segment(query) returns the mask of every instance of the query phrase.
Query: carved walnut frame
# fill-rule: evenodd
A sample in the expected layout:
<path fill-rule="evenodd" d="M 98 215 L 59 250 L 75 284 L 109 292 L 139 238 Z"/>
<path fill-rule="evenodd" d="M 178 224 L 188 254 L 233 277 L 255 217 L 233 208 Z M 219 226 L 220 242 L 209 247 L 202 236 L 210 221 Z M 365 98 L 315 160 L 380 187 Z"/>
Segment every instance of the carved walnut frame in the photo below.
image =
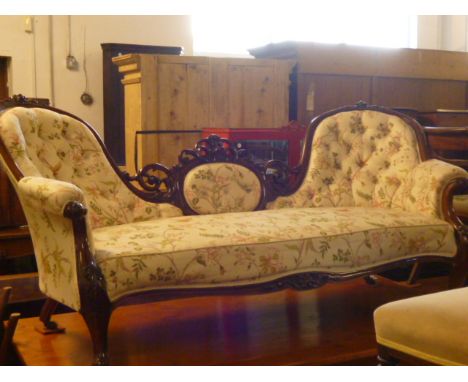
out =
<path fill-rule="evenodd" d="M 109 364 L 107 338 L 108 326 L 112 311 L 120 306 L 130 304 L 135 297 L 144 295 L 151 301 L 207 295 L 253 294 L 266 293 L 289 288 L 296 290 L 304 290 L 316 288 L 332 281 L 341 281 L 367 276 L 387 270 L 427 262 L 448 262 L 454 265 L 449 287 L 461 286 L 465 282 L 468 247 L 468 229 L 454 212 L 452 203 L 453 195 L 468 192 L 468 181 L 464 179 L 456 179 L 450 183 L 443 193 L 442 208 L 445 219 L 454 226 L 458 245 L 458 254 L 453 258 L 430 256 L 409 258 L 355 272 L 345 273 L 309 272 L 280 277 L 272 281 L 239 286 L 200 288 L 163 289 L 132 294 L 111 302 L 107 296 L 105 280 L 89 248 L 85 219 L 87 211 L 84 205 L 78 202 L 71 202 L 64 208 L 64 216 L 72 221 L 74 233 L 76 253 L 76 263 L 81 307 L 80 311 L 89 329 L 92 339 L 95 365 L 104 365 Z M 260 181 L 262 189 L 261 198 L 255 210 L 264 209 L 267 202 L 272 201 L 279 196 L 290 195 L 296 191 L 304 180 L 309 165 L 313 134 L 316 128 L 325 118 L 341 112 L 355 110 L 374 110 L 398 116 L 414 129 L 417 138 L 422 161 L 428 158 L 427 142 L 422 128 L 417 122 L 407 116 L 386 108 L 371 106 L 362 103 L 337 109 L 321 115 L 312 121 L 307 131 L 300 164 L 296 168 L 290 169 L 280 161 L 270 161 L 264 166 L 254 164 L 245 150 L 237 150 L 233 144 L 227 140 L 214 136 L 199 141 L 193 150 L 183 150 L 179 157 L 179 163 L 171 168 L 158 164 L 150 164 L 142 168 L 137 174 L 132 176 L 119 170 L 95 130 L 86 122 L 70 113 L 52 107 L 42 106 L 19 95 L 2 102 L 0 111 L 16 106 L 48 109 L 71 117 L 83 123 L 95 136 L 113 169 L 132 192 L 148 202 L 161 203 L 170 203 L 182 209 L 185 214 L 195 214 L 183 197 L 183 182 L 186 174 L 192 169 L 202 164 L 219 162 L 234 163 L 244 166 L 254 172 Z M 14 177 L 18 181 L 24 176 L 16 165 L 2 141 L 0 139 L 0 152 Z M 49 298 L 43 308 L 41 319 L 49 330 L 54 330 L 55 324 L 49 319 L 57 303 Z"/>

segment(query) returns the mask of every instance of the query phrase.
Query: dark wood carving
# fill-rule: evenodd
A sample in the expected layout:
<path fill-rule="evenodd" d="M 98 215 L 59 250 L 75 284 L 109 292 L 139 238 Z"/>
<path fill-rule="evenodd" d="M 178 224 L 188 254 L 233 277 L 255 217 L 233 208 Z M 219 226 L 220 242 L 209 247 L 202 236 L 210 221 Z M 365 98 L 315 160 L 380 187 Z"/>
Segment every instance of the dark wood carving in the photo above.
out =
<path fill-rule="evenodd" d="M 80 311 L 91 333 L 94 351 L 94 363 L 98 365 L 108 364 L 107 329 L 112 311 L 119 306 L 141 300 L 143 296 L 151 301 L 193 296 L 256 293 L 265 293 L 289 288 L 303 290 L 319 287 L 328 282 L 335 281 L 343 281 L 413 264 L 417 262 L 444 262 L 452 264 L 454 271 L 451 278 L 451 286 L 461 286 L 465 281 L 468 247 L 468 237 L 467 228 L 454 212 L 452 202 L 453 195 L 468 190 L 468 180 L 456 179 L 444 190 L 442 207 L 445 218 L 454 226 L 459 246 L 457 255 L 453 258 L 433 256 L 416 257 L 397 261 L 349 273 L 307 272 L 280 277 L 271 281 L 238 286 L 199 288 L 161 289 L 148 292 L 135 293 L 121 298 L 111 303 L 107 295 L 105 279 L 90 249 L 85 220 L 86 208 L 78 202 L 69 202 L 64 211 L 64 216 L 72 221 L 76 252 L 76 263 L 81 307 Z M 227 140 L 214 136 L 199 141 L 193 149 L 185 150 L 180 154 L 178 164 L 170 169 L 160 164 L 150 164 L 133 176 L 119 171 L 97 134 L 87 123 L 72 114 L 50 107 L 40 106 L 75 118 L 89 128 L 99 142 L 112 167 L 129 189 L 142 198 L 152 202 L 169 202 L 182 207 L 185 213 L 194 213 L 184 203 L 181 187 L 185 175 L 196 166 L 207 163 L 234 163 L 247 167 L 257 175 L 262 186 L 263 194 L 257 209 L 263 209 L 267 201 L 281 195 L 292 193 L 299 187 L 306 175 L 312 146 L 313 133 L 322 120 L 339 112 L 355 110 L 374 110 L 398 116 L 406 121 L 415 131 L 423 161 L 428 157 L 425 136 L 421 126 L 409 117 L 389 109 L 361 104 L 354 106 L 349 106 L 332 111 L 316 118 L 309 126 L 300 165 L 295 169 L 289 169 L 274 162 L 264 166 L 252 164 L 247 151 L 237 150 L 233 144 Z M 23 176 L 0 139 L 0 152 L 17 180 Z M 8 106 L 20 105 L 26 107 L 40 107 L 36 104 L 30 103 L 22 96 L 9 101 Z"/>
<path fill-rule="evenodd" d="M 261 198 L 255 210 L 264 209 L 268 198 L 266 186 L 267 169 L 259 164 L 255 164 L 247 150 L 243 149 L 238 149 L 235 144 L 228 140 L 215 135 L 210 135 L 209 137 L 198 141 L 193 149 L 187 149 L 182 151 L 178 158 L 178 163 L 170 169 L 160 164 L 149 164 L 145 166 L 135 175 L 131 177 L 128 173 L 124 174 L 128 182 L 136 181 L 144 191 L 139 190 L 132 185 L 134 192 L 147 201 L 172 203 L 183 210 L 184 214 L 197 214 L 189 206 L 184 197 L 183 192 L 183 185 L 186 174 L 196 167 L 208 163 L 231 163 L 240 165 L 245 167 L 252 171 L 258 178 L 262 187 L 261 194 Z M 163 175 L 157 176 L 158 173 Z"/>

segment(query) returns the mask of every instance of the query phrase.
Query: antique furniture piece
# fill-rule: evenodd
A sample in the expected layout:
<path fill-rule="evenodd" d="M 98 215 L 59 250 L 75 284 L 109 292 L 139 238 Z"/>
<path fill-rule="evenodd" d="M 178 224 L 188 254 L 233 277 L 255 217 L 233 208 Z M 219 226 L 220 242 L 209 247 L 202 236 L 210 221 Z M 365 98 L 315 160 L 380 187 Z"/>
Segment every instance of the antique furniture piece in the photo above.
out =
<path fill-rule="evenodd" d="M 360 100 L 388 107 L 402 107 L 420 110 L 451 109 L 468 109 L 468 73 L 466 69 L 468 53 L 436 50 L 414 49 L 394 49 L 356 46 L 341 44 L 327 44 L 307 42 L 292 42 L 273 43 L 249 51 L 254 57 L 262 59 L 285 59 L 294 60 L 297 64 L 292 78 L 290 98 L 290 117 L 305 125 L 315 116 L 342 105 L 352 104 Z"/>
<path fill-rule="evenodd" d="M 0 150 L 2 163 L 17 190 L 31 231 L 39 273 L 40 288 L 50 299 L 42 316 L 43 323 L 49 324 L 50 316 L 57 301 L 81 313 L 91 333 L 96 364 L 108 364 L 107 331 L 111 312 L 120 305 L 145 298 L 162 299 L 212 294 L 261 293 L 290 288 L 301 290 L 319 287 L 328 282 L 366 276 L 387 269 L 424 262 L 444 262 L 453 265 L 449 286 L 460 286 L 466 279 L 467 229 L 453 212 L 453 195 L 468 190 L 468 174 L 461 168 L 436 160 L 427 160 L 425 137 L 420 125 L 408 117 L 388 109 L 362 104 L 335 110 L 314 119 L 307 132 L 302 160 L 293 181 L 289 182 L 289 170 L 282 162 L 272 161 L 263 166 L 253 164 L 245 150 L 238 150 L 227 140 L 214 136 L 199 141 L 195 148 L 181 151 L 177 165 L 168 168 L 160 164 L 147 164 L 135 177 L 120 172 L 93 129 L 79 118 L 60 110 L 30 103 L 23 97 L 14 97 L 0 115 Z"/>
<path fill-rule="evenodd" d="M 402 362 L 413 365 L 468 365 L 468 340 L 464 334 L 468 329 L 468 288 L 457 289 L 410 298 L 386 304 L 378 308 L 374 313 L 376 337 L 379 348 L 379 360 L 382 365 L 396 365 Z"/>
<path fill-rule="evenodd" d="M 288 166 L 293 167 L 299 164 L 303 141 L 305 136 L 306 127 L 292 120 L 291 122 L 280 128 L 269 128 L 249 129 L 235 128 L 237 129 L 225 128 L 202 128 L 202 138 L 207 138 L 213 134 L 229 140 L 236 143 L 238 148 L 246 148 L 255 160 L 265 163 L 271 160 L 280 160 L 286 163 Z"/>
<path fill-rule="evenodd" d="M 20 315 L 19 313 L 13 313 L 9 315 L 8 321 L 4 325 L 3 318 L 10 298 L 11 292 L 12 287 L 5 287 L 0 290 L 0 366 L 8 364 L 9 356 L 12 351 L 12 341 Z"/>
<path fill-rule="evenodd" d="M 0 167 L 0 277 L 0 288 L 8 286 L 13 286 L 14 292 L 11 297 L 11 301 L 16 302 L 24 302 L 44 299 L 44 295 L 38 290 L 36 269 L 34 261 L 34 252 L 26 220 L 19 201 L 13 186 L 8 178 L 7 174 Z M 46 107 L 49 103 L 49 99 L 37 99 L 30 100 Z"/>
<path fill-rule="evenodd" d="M 145 45 L 114 43 L 102 43 L 103 73 L 103 91 L 104 113 L 104 138 L 105 144 L 111 155 L 118 165 L 125 165 L 125 125 L 124 102 L 124 94 L 121 82 L 121 75 L 118 69 L 112 62 L 112 58 L 130 53 L 149 54 L 181 55 L 183 51 L 183 47 Z"/>
<path fill-rule="evenodd" d="M 125 127 L 126 169 L 131 172 L 136 167 L 140 169 L 144 164 L 157 162 L 170 166 L 177 164 L 177 154 L 184 149 L 192 146 L 201 137 L 193 134 L 148 135 L 139 141 L 137 164 L 134 164 L 134 148 L 135 132 L 142 130 L 199 130 L 205 127 L 246 128 L 261 128 L 286 125 L 289 121 L 288 112 L 289 77 L 292 69 L 292 62 L 285 60 L 263 60 L 199 57 L 130 54 L 114 58 L 113 61 L 124 76 L 122 82 L 125 94 Z"/>

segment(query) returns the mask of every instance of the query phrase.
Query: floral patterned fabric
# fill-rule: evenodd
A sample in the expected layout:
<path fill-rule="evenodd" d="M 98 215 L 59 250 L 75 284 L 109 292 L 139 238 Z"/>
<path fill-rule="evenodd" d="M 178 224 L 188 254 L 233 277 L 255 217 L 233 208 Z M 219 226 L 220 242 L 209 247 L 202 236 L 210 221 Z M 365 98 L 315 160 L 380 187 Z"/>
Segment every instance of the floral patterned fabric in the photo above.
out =
<path fill-rule="evenodd" d="M 468 178 L 468 174 L 464 169 L 439 160 L 429 160 L 421 163 L 412 170 L 395 194 L 391 207 L 402 208 L 408 211 L 422 212 L 435 217 L 443 218 L 441 203 L 443 190 L 450 181 L 456 178 L 463 177 Z"/>
<path fill-rule="evenodd" d="M 44 109 L 12 108 L 0 114 L 0 136 L 25 177 L 15 184 L 31 230 L 39 272 L 40 289 L 47 295 L 77 310 L 80 306 L 73 232 L 70 220 L 63 217 L 63 208 L 71 200 L 83 202 L 89 210 L 86 220 L 91 250 L 103 272 L 111 300 L 142 290 L 162 288 L 225 286 L 262 282 L 290 274 L 309 271 L 349 272 L 404 258 L 425 255 L 454 256 L 457 250 L 452 227 L 433 213 L 442 188 L 438 184 L 463 174 L 436 161 L 419 164 L 414 135 L 402 121 L 386 114 L 360 111 L 340 114 L 323 121 L 317 132 L 308 177 L 296 195 L 273 202 L 267 211 L 219 213 L 226 211 L 249 211 L 255 208 L 260 197 L 260 185 L 255 175 L 243 167 L 232 165 L 199 166 L 190 173 L 184 188 L 194 210 L 213 215 L 181 216 L 180 210 L 170 205 L 146 203 L 133 194 L 114 172 L 92 133 L 76 119 Z M 433 186 L 425 187 L 424 177 L 430 177 Z"/>
<path fill-rule="evenodd" d="M 80 306 L 75 259 L 74 239 L 70 220 L 62 216 L 62 210 L 65 205 L 65 201 L 76 200 L 84 203 L 88 209 L 87 220 L 88 226 L 97 227 L 183 215 L 179 209 L 167 204 L 154 204 L 145 202 L 132 193 L 119 178 L 110 165 L 98 142 L 89 129 L 76 119 L 46 109 L 17 107 L 4 111 L 0 117 L 0 136 L 19 168 L 25 176 L 18 184 L 2 159 L 2 163 L 17 191 L 30 228 L 38 267 L 40 289 L 47 295 L 77 310 Z M 92 247 L 92 233 L 89 237 Z"/>
<path fill-rule="evenodd" d="M 457 249 L 452 228 L 448 223 L 422 214 L 405 212 L 394 209 L 356 207 L 352 208 L 301 208 L 179 217 L 94 229 L 96 259 L 106 278 L 109 296 L 113 300 L 132 291 L 168 287 L 202 287 L 245 284 L 266 281 L 280 276 L 306 271 L 349 272 L 404 258 L 427 255 L 454 256 Z"/>
<path fill-rule="evenodd" d="M 384 208 L 393 207 L 413 211 L 423 212 L 435 217 L 442 217 L 441 208 L 441 197 L 444 188 L 449 181 L 456 177 L 468 177 L 468 173 L 461 168 L 436 160 L 421 162 L 414 130 L 397 116 L 375 111 L 364 110 L 343 112 L 330 116 L 322 121 L 315 132 L 308 172 L 303 183 L 297 191 L 290 196 L 278 198 L 266 207 L 270 209 L 290 207 L 363 206 Z"/>
<path fill-rule="evenodd" d="M 309 169 L 304 182 L 295 194 L 287 197 L 282 197 L 270 204 L 269 208 L 300 207 L 330 207 L 345 206 L 390 207 L 395 193 L 405 178 L 420 161 L 416 138 L 412 129 L 399 117 L 380 112 L 365 110 L 338 113 L 323 120 L 317 128 L 314 137 Z"/>
<path fill-rule="evenodd" d="M 168 204 L 158 204 L 148 203 L 140 199 L 129 190 L 116 174 L 105 156 L 98 142 L 88 128 L 74 118 L 45 109 L 16 107 L 8 110 L 0 116 L 0 136 L 18 166 L 25 176 L 34 176 L 60 180 L 74 184 L 82 190 L 89 212 L 90 223 L 92 227 L 120 224 L 163 217 L 180 216 L 182 211 Z"/>
<path fill-rule="evenodd" d="M 211 163 L 198 166 L 191 170 L 186 176 L 184 182 L 184 196 L 190 208 L 199 214 L 207 214 L 229 212 L 238 212 L 253 211 L 258 205 L 260 201 L 261 191 L 261 185 L 259 180 L 255 174 L 247 168 L 240 165 L 229 163 Z"/>
<path fill-rule="evenodd" d="M 84 197 L 81 191 L 75 186 L 69 183 L 38 177 L 24 177 L 17 184 L 18 195 L 27 219 L 33 243 L 38 271 L 40 288 L 43 293 L 76 310 L 80 309 L 80 301 L 77 278 L 75 248 L 72 224 L 70 219 L 63 217 L 63 211 L 68 202 L 73 201 L 84 202 Z M 93 252 L 92 239 L 90 245 Z"/>

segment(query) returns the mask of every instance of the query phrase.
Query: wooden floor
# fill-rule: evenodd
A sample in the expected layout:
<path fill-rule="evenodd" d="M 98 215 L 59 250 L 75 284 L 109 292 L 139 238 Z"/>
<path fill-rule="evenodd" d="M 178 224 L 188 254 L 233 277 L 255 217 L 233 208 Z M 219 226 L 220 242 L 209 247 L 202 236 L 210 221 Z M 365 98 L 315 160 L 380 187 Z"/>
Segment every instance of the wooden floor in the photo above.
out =
<path fill-rule="evenodd" d="M 375 308 L 390 301 L 443 289 L 447 281 L 446 277 L 424 281 L 422 286 L 414 288 L 403 287 L 384 279 L 374 286 L 368 285 L 361 279 L 335 284 L 330 284 L 318 289 L 304 292 L 286 291 L 254 296 L 192 298 L 118 308 L 113 314 L 110 327 L 110 352 L 111 364 L 118 365 L 337 365 L 341 364 L 362 365 L 375 364 L 376 353 L 372 315 Z M 29 318 L 20 321 L 15 337 L 15 345 L 24 363 L 28 365 L 87 365 L 91 363 L 91 343 L 83 321 L 77 313 L 55 315 L 57 321 L 67 329 L 65 334 L 41 335 L 33 329 L 39 319 Z"/>

